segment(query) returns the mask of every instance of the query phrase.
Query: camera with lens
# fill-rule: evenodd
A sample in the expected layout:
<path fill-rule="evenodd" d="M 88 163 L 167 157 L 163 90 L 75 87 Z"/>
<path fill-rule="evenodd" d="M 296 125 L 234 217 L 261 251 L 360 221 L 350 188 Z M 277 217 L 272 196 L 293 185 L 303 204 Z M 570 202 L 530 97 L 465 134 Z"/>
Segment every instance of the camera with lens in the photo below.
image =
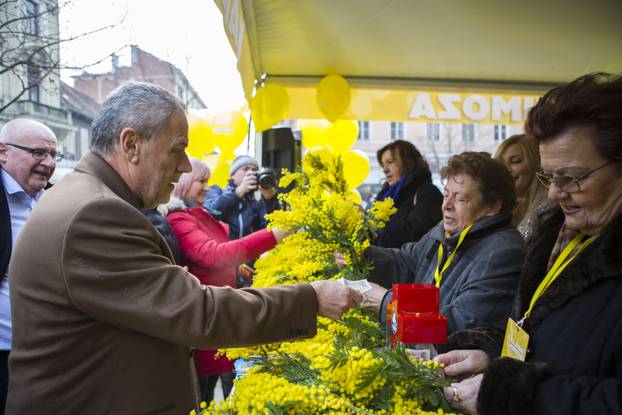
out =
<path fill-rule="evenodd" d="M 276 187 L 277 184 L 273 170 L 267 167 L 263 167 L 255 173 L 257 180 L 257 184 L 264 189 L 270 190 Z"/>

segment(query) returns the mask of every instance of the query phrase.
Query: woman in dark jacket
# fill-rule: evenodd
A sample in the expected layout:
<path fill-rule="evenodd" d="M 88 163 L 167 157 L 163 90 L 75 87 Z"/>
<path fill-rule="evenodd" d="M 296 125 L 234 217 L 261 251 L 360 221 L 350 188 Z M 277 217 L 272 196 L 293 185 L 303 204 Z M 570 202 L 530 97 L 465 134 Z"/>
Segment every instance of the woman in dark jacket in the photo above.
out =
<path fill-rule="evenodd" d="M 445 180 L 443 210 L 443 221 L 433 228 L 417 242 L 405 244 L 399 249 L 380 248 L 372 246 L 367 249 L 366 256 L 372 261 L 374 266 L 369 278 L 373 288 L 364 295 L 364 306 L 374 309 L 381 308 L 380 316 L 384 318 L 386 305 L 392 295 L 386 291 L 394 283 L 436 284 L 440 289 L 440 312 L 448 318 L 448 332 L 487 325 L 502 327 L 510 313 L 525 253 L 523 240 L 511 223 L 512 212 L 516 202 L 512 177 L 502 162 L 492 159 L 488 153 L 465 152 L 451 157 L 441 173 Z"/>
<path fill-rule="evenodd" d="M 445 389 L 446 397 L 458 407 L 471 413 L 492 414 L 622 414 L 622 228 L 622 77 L 605 74 L 590 74 L 548 92 L 528 114 L 526 133 L 539 142 L 542 165 L 538 177 L 548 189 L 548 196 L 559 204 L 561 210 L 539 228 L 529 249 L 514 308 L 513 318 L 528 337 L 524 342 L 505 335 L 506 342 L 493 331 L 483 328 L 459 332 L 449 339 L 455 350 L 437 358 L 446 364 L 447 376 L 463 376 L 482 372 Z M 501 348 L 507 357 L 495 359 Z M 520 330 L 505 330 L 511 334 Z"/>
<path fill-rule="evenodd" d="M 380 201 L 390 197 L 394 200 L 394 205 L 398 209 L 380 233 L 374 245 L 382 247 L 400 248 L 404 243 L 417 241 L 442 219 L 441 212 L 442 196 L 439 190 L 432 184 L 430 171 L 427 163 L 415 146 L 410 142 L 402 140 L 396 140 L 378 150 L 377 158 L 385 176 L 385 184 L 375 199 Z"/>

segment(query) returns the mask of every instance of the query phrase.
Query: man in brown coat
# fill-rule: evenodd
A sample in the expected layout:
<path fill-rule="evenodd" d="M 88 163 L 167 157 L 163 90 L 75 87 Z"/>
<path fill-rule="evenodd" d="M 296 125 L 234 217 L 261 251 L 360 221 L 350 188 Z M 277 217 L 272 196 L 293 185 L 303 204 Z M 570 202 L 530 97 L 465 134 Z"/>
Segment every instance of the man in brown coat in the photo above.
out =
<path fill-rule="evenodd" d="M 239 346 L 310 337 L 315 334 L 317 314 L 335 318 L 362 300 L 359 294 L 333 281 L 260 289 L 237 290 L 199 285 L 196 279 L 174 263 L 168 245 L 140 211 L 166 201 L 178 177 L 191 169 L 185 150 L 188 143 L 188 125 L 180 102 L 164 89 L 148 84 L 128 84 L 112 94 L 93 123 L 92 151 L 83 157 L 76 169 L 45 194 L 25 226 L 17 243 L 10 269 L 14 338 L 10 360 L 10 381 L 7 413 L 15 415 L 44 412 L 54 414 L 186 414 L 197 405 L 196 385 L 190 349 Z"/>

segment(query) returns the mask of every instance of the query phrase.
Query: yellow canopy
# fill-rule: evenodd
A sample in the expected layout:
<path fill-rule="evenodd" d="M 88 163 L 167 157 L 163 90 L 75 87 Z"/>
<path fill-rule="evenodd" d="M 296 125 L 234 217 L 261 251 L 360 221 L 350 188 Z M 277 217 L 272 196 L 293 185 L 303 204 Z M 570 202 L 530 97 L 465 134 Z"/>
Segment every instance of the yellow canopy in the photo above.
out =
<path fill-rule="evenodd" d="M 263 78 L 283 85 L 288 91 L 291 103 L 288 118 L 322 118 L 315 102 L 315 85 L 325 75 L 335 73 L 344 76 L 352 86 L 352 105 L 343 118 L 424 121 L 437 120 L 445 122 L 498 122 L 517 123 L 515 113 L 523 111 L 533 99 L 549 88 L 593 71 L 622 72 L 622 1 L 618 0 L 533 0 L 511 1 L 487 0 L 214 0 L 222 12 L 228 37 L 238 60 L 238 67 L 247 99 L 251 97 L 256 80 Z M 424 118 L 413 117 L 423 111 Z M 467 114 L 476 112 L 476 120 Z"/>

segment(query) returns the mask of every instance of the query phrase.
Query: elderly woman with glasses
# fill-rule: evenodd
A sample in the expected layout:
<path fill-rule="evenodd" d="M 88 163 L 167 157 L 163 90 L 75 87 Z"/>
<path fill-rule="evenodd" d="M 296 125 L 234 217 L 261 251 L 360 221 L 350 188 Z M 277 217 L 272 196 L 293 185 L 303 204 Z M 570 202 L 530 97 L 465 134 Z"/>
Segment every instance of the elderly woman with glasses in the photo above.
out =
<path fill-rule="evenodd" d="M 622 414 L 622 162 L 622 77 L 601 73 L 584 76 L 566 85 L 549 91 L 528 114 L 525 132 L 539 143 L 542 167 L 536 176 L 548 190 L 548 197 L 558 203 L 559 211 L 541 226 L 528 249 L 528 260 L 522 274 L 513 314 L 503 336 L 483 328 L 454 333 L 450 340 L 455 350 L 437 358 L 446 364 L 446 375 L 461 377 L 479 373 L 447 388 L 444 393 L 457 407 L 470 413 L 494 414 Z"/>
<path fill-rule="evenodd" d="M 510 312 L 524 258 L 524 243 L 520 235 L 511 224 L 512 213 L 515 206 L 515 196 L 513 179 L 503 163 L 490 157 L 488 153 L 467 152 L 451 157 L 440 173 L 445 182 L 443 192 L 442 221 L 423 236 L 418 242 L 405 244 L 400 249 L 371 247 L 366 252 L 367 257 L 375 264 L 370 278 L 373 289 L 365 294 L 363 306 L 373 309 L 380 309 L 381 321 L 385 315 L 385 309 L 391 294 L 387 289 L 394 283 L 417 283 L 436 284 L 440 289 L 440 303 L 441 313 L 448 317 L 448 332 L 485 325 L 502 328 Z"/>

